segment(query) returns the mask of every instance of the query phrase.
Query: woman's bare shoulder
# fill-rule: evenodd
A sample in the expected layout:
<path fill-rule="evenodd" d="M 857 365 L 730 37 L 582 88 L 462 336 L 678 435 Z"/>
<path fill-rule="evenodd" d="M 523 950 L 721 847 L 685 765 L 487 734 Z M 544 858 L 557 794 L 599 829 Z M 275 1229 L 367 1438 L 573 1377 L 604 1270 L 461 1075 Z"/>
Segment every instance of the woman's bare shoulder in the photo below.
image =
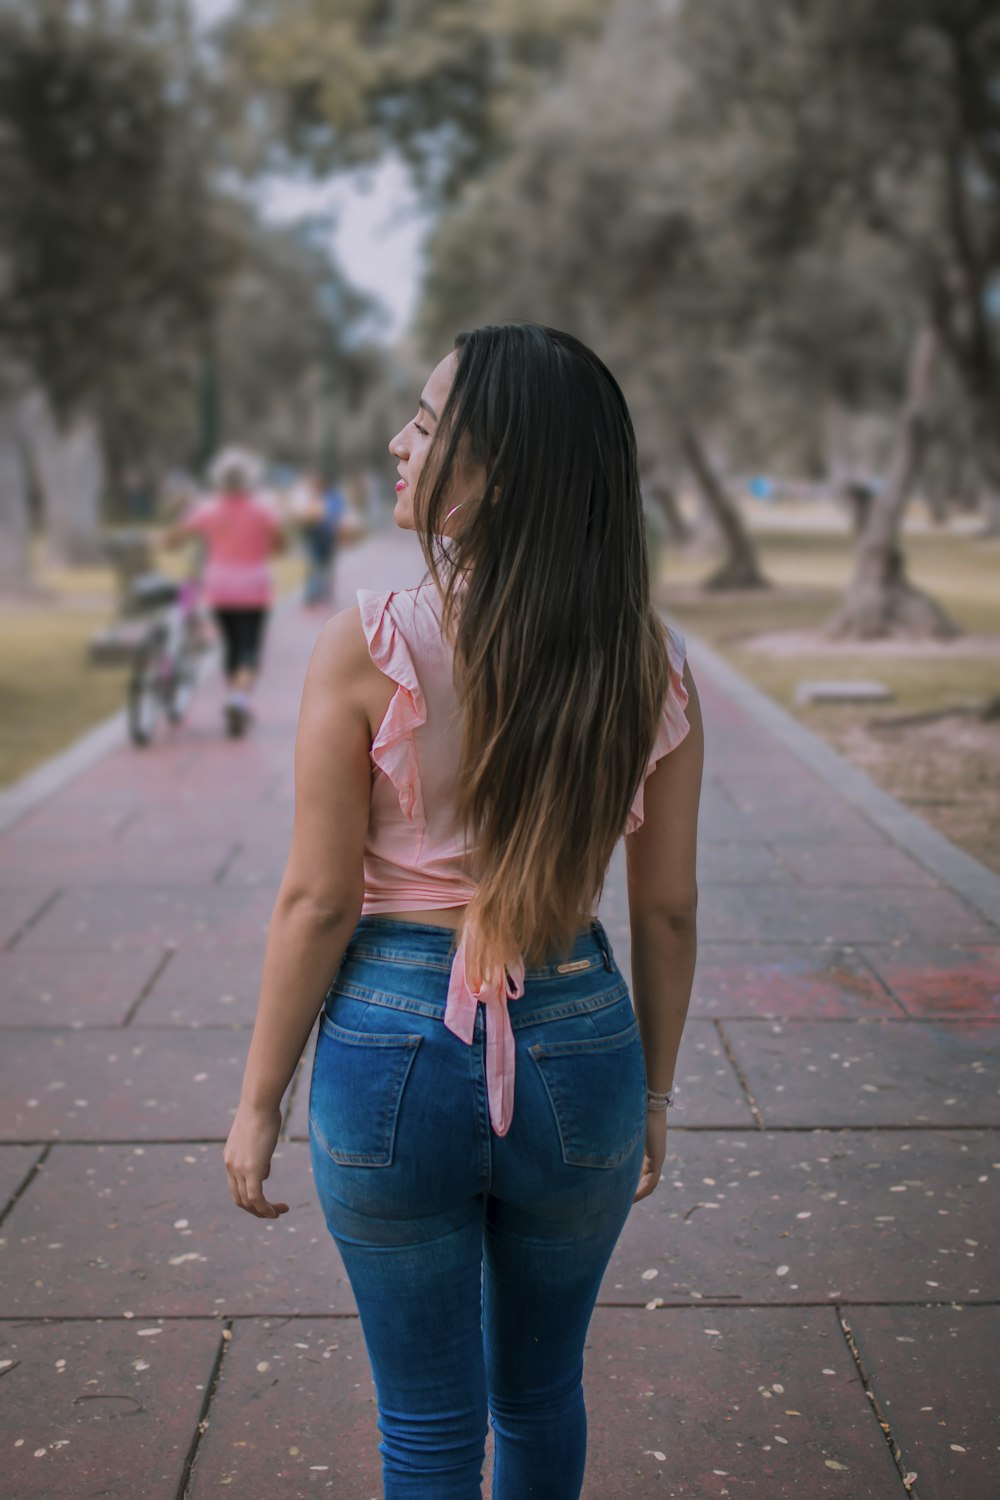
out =
<path fill-rule="evenodd" d="M 377 671 L 371 658 L 362 622 L 360 606 L 356 603 L 330 616 L 321 629 L 314 648 L 314 661 L 324 674 L 329 673 L 341 680 L 357 676 L 363 677 Z"/>

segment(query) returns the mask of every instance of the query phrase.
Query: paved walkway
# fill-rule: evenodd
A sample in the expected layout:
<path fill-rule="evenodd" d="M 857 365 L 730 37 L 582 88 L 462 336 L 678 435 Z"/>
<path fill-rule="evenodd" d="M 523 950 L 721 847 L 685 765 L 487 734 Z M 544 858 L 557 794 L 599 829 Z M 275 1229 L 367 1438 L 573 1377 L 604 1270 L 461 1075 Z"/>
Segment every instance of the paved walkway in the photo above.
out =
<path fill-rule="evenodd" d="M 610 1267 L 592 1329 L 587 1368 L 591 1422 L 588 1497 L 858 1497 L 985 1500 L 997 1491 L 996 1349 L 1000 1340 L 996 1036 L 1000 981 L 1000 884 L 922 829 L 852 773 L 695 647 L 710 749 L 702 831 L 702 948 L 667 1170 L 658 1192 L 634 1211 Z M 294 1211 L 278 1222 L 255 1222 L 232 1209 L 219 1159 L 242 1069 L 268 914 L 284 859 L 292 809 L 290 740 L 305 662 L 319 619 L 292 605 L 275 621 L 256 731 L 241 744 L 220 739 L 218 687 L 203 685 L 190 724 L 142 753 L 115 747 L 15 823 L 0 842 L 0 1201 L 1 1205 L 0 1428 L 8 1495 L 206 1500 L 228 1490 L 242 1500 L 367 1499 L 380 1493 L 372 1390 L 350 1292 L 310 1189 L 302 1072 L 272 1176 Z M 422 568 L 408 537 L 366 542 L 342 561 L 339 604 L 351 601 L 354 586 L 416 582 Z M 629 961 L 623 876 L 617 857 L 602 911 L 621 965 Z"/>

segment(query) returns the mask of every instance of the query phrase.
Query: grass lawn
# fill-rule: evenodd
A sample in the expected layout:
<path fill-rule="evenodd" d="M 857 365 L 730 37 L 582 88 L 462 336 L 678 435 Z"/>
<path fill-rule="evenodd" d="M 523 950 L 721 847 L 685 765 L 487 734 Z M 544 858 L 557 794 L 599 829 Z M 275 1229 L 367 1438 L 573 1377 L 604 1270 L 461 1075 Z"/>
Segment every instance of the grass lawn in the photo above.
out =
<path fill-rule="evenodd" d="M 849 537 L 766 531 L 757 535 L 764 570 L 774 588 L 732 595 L 705 593 L 696 586 L 713 566 L 669 554 L 662 575 L 662 600 L 679 621 L 706 639 L 764 690 L 791 709 L 795 684 L 803 678 L 879 679 L 897 695 L 893 714 L 937 709 L 979 698 L 999 689 L 1000 663 L 996 658 L 924 655 L 896 656 L 871 644 L 853 653 L 773 657 L 747 647 L 746 639 L 766 632 L 820 629 L 835 610 L 850 570 L 851 552 Z M 934 595 L 964 632 L 1000 636 L 1000 539 L 983 540 L 953 535 L 920 534 L 907 538 L 906 551 L 912 582 Z M 801 715 L 808 720 L 827 711 L 813 707 Z"/>
<path fill-rule="evenodd" d="M 793 514 L 786 528 L 772 515 L 766 528 L 754 532 L 771 589 L 726 595 L 705 592 L 698 586 L 713 568 L 712 559 L 694 560 L 676 551 L 667 555 L 660 577 L 660 600 L 680 625 L 705 639 L 749 679 L 970 853 L 1000 872 L 1000 725 L 983 723 L 967 709 L 1000 692 L 1000 656 L 938 655 L 915 648 L 911 654 L 895 655 L 873 643 L 832 655 L 817 652 L 778 656 L 752 647 L 751 639 L 769 632 L 818 632 L 834 611 L 851 568 L 851 541 L 848 534 L 802 529 Z M 922 528 L 907 534 L 905 547 L 911 580 L 936 598 L 965 633 L 1000 638 L 1000 541 Z M 795 684 L 807 679 L 876 680 L 892 691 L 894 701 L 885 705 L 795 705 Z M 924 723 L 895 723 L 912 715 L 941 715 Z"/>

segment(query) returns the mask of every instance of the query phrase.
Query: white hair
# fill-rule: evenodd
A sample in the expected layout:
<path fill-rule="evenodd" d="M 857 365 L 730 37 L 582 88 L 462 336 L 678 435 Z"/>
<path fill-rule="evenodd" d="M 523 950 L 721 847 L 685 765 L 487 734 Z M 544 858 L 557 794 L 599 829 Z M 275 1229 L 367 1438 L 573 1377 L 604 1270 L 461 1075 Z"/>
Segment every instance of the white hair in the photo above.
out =
<path fill-rule="evenodd" d="M 249 450 L 232 446 L 222 449 L 211 463 L 208 475 L 211 487 L 216 490 L 252 490 L 259 484 L 262 473 L 261 461 Z"/>

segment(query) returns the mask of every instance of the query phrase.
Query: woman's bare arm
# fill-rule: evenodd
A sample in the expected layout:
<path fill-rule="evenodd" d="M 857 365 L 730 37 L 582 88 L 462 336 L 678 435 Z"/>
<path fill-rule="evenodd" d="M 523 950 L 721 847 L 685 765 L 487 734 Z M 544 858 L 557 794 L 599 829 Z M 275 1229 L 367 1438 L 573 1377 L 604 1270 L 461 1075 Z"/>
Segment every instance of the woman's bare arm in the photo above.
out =
<path fill-rule="evenodd" d="M 268 1203 L 262 1189 L 281 1124 L 280 1103 L 359 917 L 363 898 L 363 851 L 368 821 L 371 781 L 371 730 L 362 687 L 372 667 L 356 606 L 333 617 L 323 629 L 313 653 L 303 692 L 295 750 L 295 819 L 291 848 L 268 930 L 257 1015 L 247 1059 L 240 1102 L 224 1155 L 234 1202 L 260 1217 L 277 1217 L 288 1205 Z"/>
<path fill-rule="evenodd" d="M 697 825 L 704 752 L 703 727 L 698 696 L 687 665 L 683 675 L 689 696 L 686 714 L 691 729 L 680 745 L 661 759 L 644 784 L 644 824 L 625 839 L 631 938 L 633 996 L 645 1056 L 648 1087 L 657 1092 L 670 1090 L 693 983 L 697 942 L 696 916 L 698 896 L 696 874 Z M 647 1115 L 647 1149 L 637 1198 L 646 1196 L 657 1184 L 665 1153 L 666 1114 Z"/>

